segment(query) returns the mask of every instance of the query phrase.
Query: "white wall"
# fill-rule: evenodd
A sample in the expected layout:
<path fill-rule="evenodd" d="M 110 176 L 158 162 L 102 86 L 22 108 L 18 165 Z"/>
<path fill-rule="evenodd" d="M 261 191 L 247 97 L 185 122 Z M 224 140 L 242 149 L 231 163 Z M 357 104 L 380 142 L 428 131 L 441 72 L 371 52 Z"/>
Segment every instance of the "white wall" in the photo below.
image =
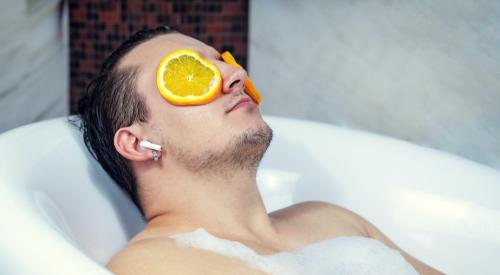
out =
<path fill-rule="evenodd" d="M 264 103 L 261 109 L 267 114 L 315 120 L 380 133 L 447 151 L 496 167 L 500 169 L 500 1 L 434 1 L 430 0 L 400 1 L 352 1 L 250 0 L 250 34 L 249 73 L 263 94 Z"/>
<path fill-rule="evenodd" d="M 69 90 L 68 25 L 67 6 L 64 13 L 60 15 L 59 6 L 59 0 L 0 0 L 0 133 L 24 124 L 45 119 L 67 115 L 69 111 Z"/>

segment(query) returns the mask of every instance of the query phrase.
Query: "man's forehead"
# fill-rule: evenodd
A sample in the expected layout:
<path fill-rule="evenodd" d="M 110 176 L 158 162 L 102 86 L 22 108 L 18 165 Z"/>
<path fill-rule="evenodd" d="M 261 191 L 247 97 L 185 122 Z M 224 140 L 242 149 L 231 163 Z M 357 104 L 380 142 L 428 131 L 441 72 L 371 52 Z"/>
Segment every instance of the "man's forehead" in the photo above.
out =
<path fill-rule="evenodd" d="M 214 50 L 213 48 L 200 41 L 185 35 L 177 33 L 171 33 L 169 34 L 159 35 L 137 46 L 123 57 L 118 67 L 138 66 L 144 68 L 143 64 L 148 64 L 157 66 L 162 58 L 171 52 L 180 49 L 191 49 L 202 53 L 211 54 Z"/>

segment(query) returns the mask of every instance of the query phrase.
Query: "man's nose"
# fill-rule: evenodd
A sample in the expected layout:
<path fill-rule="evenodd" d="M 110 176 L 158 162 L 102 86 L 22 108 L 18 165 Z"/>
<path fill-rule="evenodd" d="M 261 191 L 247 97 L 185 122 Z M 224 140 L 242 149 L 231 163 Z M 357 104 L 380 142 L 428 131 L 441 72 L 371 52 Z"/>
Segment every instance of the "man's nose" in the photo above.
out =
<path fill-rule="evenodd" d="M 239 90 L 243 91 L 244 87 L 244 81 L 247 74 L 245 70 L 228 64 L 225 64 L 225 66 L 224 70 L 221 74 L 223 81 L 222 93 L 225 94 L 231 93 L 235 91 Z"/>

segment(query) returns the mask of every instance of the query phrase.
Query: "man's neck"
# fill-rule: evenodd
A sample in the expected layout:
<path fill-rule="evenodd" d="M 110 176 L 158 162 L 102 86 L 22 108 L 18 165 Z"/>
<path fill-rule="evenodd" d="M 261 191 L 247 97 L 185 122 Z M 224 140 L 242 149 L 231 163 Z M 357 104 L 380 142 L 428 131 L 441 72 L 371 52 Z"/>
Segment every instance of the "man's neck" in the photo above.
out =
<path fill-rule="evenodd" d="M 255 171 L 234 170 L 230 171 L 206 174 L 194 174 L 178 168 L 174 176 L 144 178 L 147 182 L 144 194 L 146 201 L 145 209 L 148 222 L 147 228 L 154 228 L 155 232 L 162 232 L 168 235 L 191 231 L 200 227 L 219 237 L 236 240 L 261 241 L 271 238 L 277 239 L 277 233 L 266 210 L 261 196 L 258 190 L 255 177 Z M 162 178 L 162 181 L 154 181 L 154 179 Z"/>

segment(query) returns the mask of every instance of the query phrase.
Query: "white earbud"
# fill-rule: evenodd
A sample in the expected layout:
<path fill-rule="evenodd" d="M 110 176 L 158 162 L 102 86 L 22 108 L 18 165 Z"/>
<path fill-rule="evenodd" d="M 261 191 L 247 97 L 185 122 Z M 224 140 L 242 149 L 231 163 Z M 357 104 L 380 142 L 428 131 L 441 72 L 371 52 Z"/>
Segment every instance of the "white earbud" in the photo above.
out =
<path fill-rule="evenodd" d="M 139 145 L 140 145 L 140 147 L 144 148 L 153 149 L 151 150 L 161 151 L 162 147 L 161 145 L 152 143 L 146 140 L 142 140 Z"/>

